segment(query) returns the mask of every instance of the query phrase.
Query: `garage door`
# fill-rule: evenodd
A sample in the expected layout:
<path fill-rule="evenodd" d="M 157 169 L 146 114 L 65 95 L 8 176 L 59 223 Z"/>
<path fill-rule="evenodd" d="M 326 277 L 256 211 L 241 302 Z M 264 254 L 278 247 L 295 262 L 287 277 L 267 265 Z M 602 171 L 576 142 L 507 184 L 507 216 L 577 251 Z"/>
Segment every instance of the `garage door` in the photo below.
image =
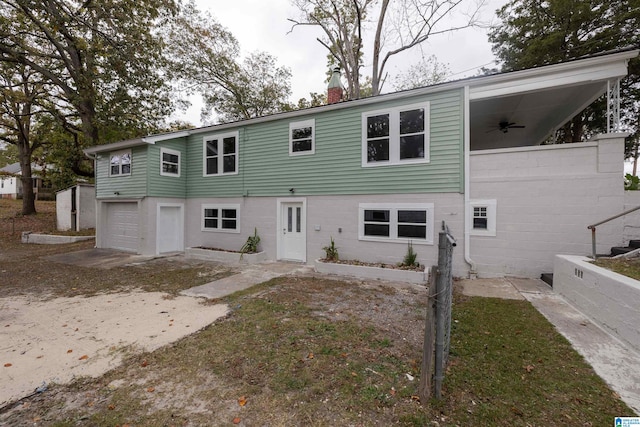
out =
<path fill-rule="evenodd" d="M 124 202 L 120 203 L 107 203 L 106 227 L 105 240 L 105 247 L 110 248 L 129 251 L 138 252 L 138 212 L 137 203 Z"/>

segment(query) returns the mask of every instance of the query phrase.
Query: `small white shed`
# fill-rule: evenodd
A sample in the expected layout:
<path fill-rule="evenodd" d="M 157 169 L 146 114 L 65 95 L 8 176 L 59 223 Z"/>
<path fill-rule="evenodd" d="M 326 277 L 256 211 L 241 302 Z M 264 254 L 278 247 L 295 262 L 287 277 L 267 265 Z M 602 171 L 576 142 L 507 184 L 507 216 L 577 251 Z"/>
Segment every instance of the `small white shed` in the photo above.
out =
<path fill-rule="evenodd" d="M 78 231 L 84 229 L 95 228 L 96 224 L 96 212 L 95 185 L 80 183 L 56 193 L 56 219 L 57 229 L 61 231 L 70 230 Z"/>

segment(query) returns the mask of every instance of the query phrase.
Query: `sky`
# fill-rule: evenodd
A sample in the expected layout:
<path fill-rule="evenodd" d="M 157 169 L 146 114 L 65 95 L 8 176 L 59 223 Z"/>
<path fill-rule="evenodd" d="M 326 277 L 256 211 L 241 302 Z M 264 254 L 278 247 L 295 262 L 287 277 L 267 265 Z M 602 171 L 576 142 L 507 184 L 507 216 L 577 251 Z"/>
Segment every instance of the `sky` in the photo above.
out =
<path fill-rule="evenodd" d="M 310 92 L 326 92 L 327 50 L 315 39 L 323 34 L 319 28 L 304 26 L 297 27 L 291 33 L 292 25 L 287 19 L 299 17 L 299 11 L 287 0 L 236 0 L 228 1 L 196 0 L 200 9 L 207 10 L 224 26 L 230 30 L 239 41 L 243 55 L 255 51 L 265 51 L 275 56 L 279 66 L 287 66 L 292 72 L 292 92 L 291 101 L 295 102 L 302 97 L 309 97 Z M 495 58 L 491 51 L 491 46 L 487 39 L 487 28 L 473 28 L 435 36 L 423 44 L 422 51 L 426 56 L 435 55 L 440 63 L 447 64 L 451 72 L 450 79 L 457 79 L 474 75 L 483 66 L 491 67 Z M 423 55 L 419 49 L 415 48 L 400 55 L 387 67 L 390 74 L 394 75 L 404 70 Z M 484 23 L 496 23 L 495 10 L 506 4 L 508 0 L 485 0 L 480 17 Z M 193 105 L 181 118 L 201 126 L 200 117 L 201 103 L 197 97 L 191 99 Z M 480 0 L 463 0 L 463 6 L 468 8 Z M 387 84 L 385 91 L 393 90 L 391 85 Z M 365 56 L 370 49 L 365 44 Z M 365 57 L 365 68 L 368 64 L 369 58 Z"/>

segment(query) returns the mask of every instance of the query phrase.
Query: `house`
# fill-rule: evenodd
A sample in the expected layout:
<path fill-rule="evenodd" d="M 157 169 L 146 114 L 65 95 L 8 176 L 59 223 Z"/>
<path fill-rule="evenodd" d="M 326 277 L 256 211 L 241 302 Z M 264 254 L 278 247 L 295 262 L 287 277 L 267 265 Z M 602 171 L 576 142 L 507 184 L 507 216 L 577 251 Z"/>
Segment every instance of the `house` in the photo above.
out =
<path fill-rule="evenodd" d="M 591 254 L 591 238 L 586 226 L 624 210 L 624 193 L 622 183 L 624 133 L 618 132 L 617 86 L 627 72 L 627 61 L 638 55 L 638 50 L 625 50 L 538 68 L 449 82 L 433 86 L 225 124 L 156 135 L 89 148 L 84 152 L 95 160 L 97 209 L 97 246 L 150 255 L 184 250 L 189 247 L 211 247 L 237 251 L 256 228 L 268 259 L 312 263 L 323 256 L 323 249 L 333 237 L 343 259 L 393 263 L 401 261 L 411 241 L 421 263 L 432 265 L 437 261 L 437 235 L 444 221 L 458 241 L 454 256 L 454 275 L 536 277 L 551 270 L 556 253 Z M 611 102 L 610 132 L 581 144 L 539 145 L 558 128 L 604 93 Z M 622 243 L 622 227 L 611 223 L 600 230 L 599 251 Z"/>
<path fill-rule="evenodd" d="M 4 198 L 17 199 L 22 198 L 23 192 L 23 184 L 21 178 L 22 174 L 20 164 L 17 162 L 0 168 L 0 198 Z M 50 183 L 42 177 L 43 171 L 43 167 L 34 163 L 32 165 L 32 183 L 36 200 L 39 199 L 48 200 L 52 198 L 52 189 Z"/>

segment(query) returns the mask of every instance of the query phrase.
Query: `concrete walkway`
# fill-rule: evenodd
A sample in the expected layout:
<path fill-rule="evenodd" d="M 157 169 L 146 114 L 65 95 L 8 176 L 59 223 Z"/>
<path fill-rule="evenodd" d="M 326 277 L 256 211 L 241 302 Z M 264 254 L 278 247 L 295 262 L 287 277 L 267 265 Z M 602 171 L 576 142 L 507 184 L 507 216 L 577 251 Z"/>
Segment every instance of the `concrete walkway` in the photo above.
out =
<path fill-rule="evenodd" d="M 556 328 L 586 360 L 600 377 L 620 396 L 622 400 L 638 414 L 640 414 L 640 355 L 622 342 L 601 329 L 585 315 L 574 308 L 542 281 L 537 279 L 500 278 L 490 279 L 461 280 L 464 295 L 527 300 L 546 318 L 553 324 Z"/>
<path fill-rule="evenodd" d="M 181 295 L 196 297 L 204 297 L 210 299 L 216 299 L 224 297 L 238 291 L 246 289 L 255 285 L 272 279 L 280 276 L 299 273 L 307 273 L 311 272 L 313 268 L 302 264 L 278 262 L 268 262 L 253 265 L 243 266 L 240 273 L 221 279 L 206 284 L 181 291 Z"/>

